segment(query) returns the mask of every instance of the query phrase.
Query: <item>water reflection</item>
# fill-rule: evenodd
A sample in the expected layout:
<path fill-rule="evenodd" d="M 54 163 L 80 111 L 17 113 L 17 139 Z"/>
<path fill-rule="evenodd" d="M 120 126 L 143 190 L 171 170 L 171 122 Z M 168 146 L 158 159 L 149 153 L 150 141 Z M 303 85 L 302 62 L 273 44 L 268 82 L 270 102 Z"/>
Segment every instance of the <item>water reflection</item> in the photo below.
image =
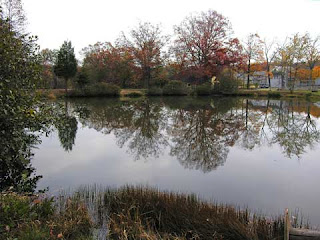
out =
<path fill-rule="evenodd" d="M 136 160 L 153 157 L 158 158 L 168 147 L 171 156 L 175 157 L 185 168 L 201 170 L 203 172 L 210 172 L 225 163 L 230 149 L 235 145 L 250 151 L 257 147 L 278 144 L 282 149 L 285 156 L 289 158 L 301 156 L 307 147 L 312 148 L 313 144 L 319 141 L 319 132 L 315 122 L 319 109 L 311 103 L 294 101 L 227 98 L 212 99 L 206 98 L 152 98 L 142 100 L 122 101 L 111 99 L 92 99 L 78 100 L 69 102 L 69 110 L 63 119 L 62 124 L 57 126 L 60 142 L 65 150 L 71 151 L 75 141 L 77 126 L 77 119 L 84 126 L 94 129 L 105 134 L 113 134 L 116 138 L 117 145 L 122 148 L 126 148 L 128 153 Z"/>

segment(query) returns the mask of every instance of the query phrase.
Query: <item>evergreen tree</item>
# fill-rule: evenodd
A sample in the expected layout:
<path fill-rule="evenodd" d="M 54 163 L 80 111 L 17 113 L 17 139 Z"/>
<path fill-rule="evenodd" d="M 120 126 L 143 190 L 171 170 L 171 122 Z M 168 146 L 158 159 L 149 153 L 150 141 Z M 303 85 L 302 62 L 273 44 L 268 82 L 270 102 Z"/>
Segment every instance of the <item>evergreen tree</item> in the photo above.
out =
<path fill-rule="evenodd" d="M 65 89 L 67 95 L 67 88 L 68 80 L 76 75 L 77 69 L 77 61 L 75 57 L 74 50 L 72 46 L 70 41 L 65 41 L 59 50 L 57 59 L 56 60 L 54 67 L 54 73 L 59 77 L 60 77 L 64 78 L 65 82 Z"/>

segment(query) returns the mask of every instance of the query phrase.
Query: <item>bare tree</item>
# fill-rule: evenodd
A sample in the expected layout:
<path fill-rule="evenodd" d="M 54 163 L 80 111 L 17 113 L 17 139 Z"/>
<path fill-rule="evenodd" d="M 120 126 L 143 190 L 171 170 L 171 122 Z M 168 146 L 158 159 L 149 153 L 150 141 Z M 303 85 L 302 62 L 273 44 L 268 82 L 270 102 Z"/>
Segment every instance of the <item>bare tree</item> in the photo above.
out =
<path fill-rule="evenodd" d="M 23 9 L 23 5 L 21 0 L 0 0 L 0 5 L 2 9 L 1 16 L 3 19 L 7 19 L 8 20 L 9 28 L 10 31 L 14 31 L 18 33 L 23 34 L 25 30 L 26 22 L 27 20 Z"/>
<path fill-rule="evenodd" d="M 263 42 L 264 52 L 264 58 L 265 56 L 267 70 L 268 78 L 269 89 L 271 90 L 271 78 L 270 80 L 271 72 L 271 65 L 276 56 L 277 52 L 274 48 L 275 46 L 275 40 L 269 41 L 266 39 L 265 38 Z"/>
<path fill-rule="evenodd" d="M 256 33 L 254 34 L 249 34 L 245 40 L 243 42 L 245 54 L 247 62 L 247 89 L 249 89 L 250 85 L 251 65 L 253 61 L 257 61 L 261 60 L 263 55 L 262 50 L 262 42 L 258 34 Z"/>
<path fill-rule="evenodd" d="M 294 88 L 294 84 L 296 80 L 297 76 L 298 69 L 300 68 L 305 57 L 305 51 L 307 44 L 306 35 L 301 35 L 298 33 L 297 33 L 291 38 L 291 42 L 290 47 L 292 48 L 293 56 L 294 75 L 294 81 L 292 81 L 293 85 L 293 89 Z"/>

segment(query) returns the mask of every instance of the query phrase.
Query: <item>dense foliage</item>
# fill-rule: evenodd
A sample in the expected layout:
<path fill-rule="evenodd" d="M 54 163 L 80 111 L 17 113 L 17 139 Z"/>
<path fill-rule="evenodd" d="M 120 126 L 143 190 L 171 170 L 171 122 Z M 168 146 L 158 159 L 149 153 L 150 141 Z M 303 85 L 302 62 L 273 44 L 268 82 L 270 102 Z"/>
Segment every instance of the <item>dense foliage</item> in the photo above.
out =
<path fill-rule="evenodd" d="M 120 94 L 120 87 L 114 84 L 110 84 L 102 82 L 100 83 L 96 83 L 88 85 L 80 89 L 72 90 L 74 91 L 69 92 L 68 96 L 73 97 L 112 97 L 119 96 Z"/>
<path fill-rule="evenodd" d="M 180 66 L 179 74 L 181 78 L 189 82 L 203 82 L 207 81 L 220 72 L 223 67 L 230 66 L 236 67 L 241 64 L 243 58 L 242 53 L 242 48 L 239 40 L 231 35 L 232 32 L 231 25 L 227 18 L 215 11 L 210 10 L 196 15 L 191 15 L 185 19 L 181 24 L 175 27 L 175 33 L 176 37 L 173 49 Z"/>
<path fill-rule="evenodd" d="M 39 139 L 34 132 L 47 132 L 48 130 L 46 123 L 50 120 L 45 117 L 51 114 L 45 114 L 48 110 L 38 101 L 34 90 L 40 78 L 40 69 L 38 53 L 38 46 L 35 44 L 36 38 L 31 36 L 21 34 L 13 31 L 7 19 L 0 18 L 0 118 L 0 190 L 4 190 L 12 186 L 18 191 L 32 191 L 39 176 L 32 176 L 33 169 L 29 162 L 32 155 L 31 149 L 34 144 L 38 143 Z"/>
<path fill-rule="evenodd" d="M 163 89 L 163 95 L 188 95 L 190 91 L 190 90 L 185 83 L 181 81 L 173 80 L 174 81 L 170 81 Z"/>

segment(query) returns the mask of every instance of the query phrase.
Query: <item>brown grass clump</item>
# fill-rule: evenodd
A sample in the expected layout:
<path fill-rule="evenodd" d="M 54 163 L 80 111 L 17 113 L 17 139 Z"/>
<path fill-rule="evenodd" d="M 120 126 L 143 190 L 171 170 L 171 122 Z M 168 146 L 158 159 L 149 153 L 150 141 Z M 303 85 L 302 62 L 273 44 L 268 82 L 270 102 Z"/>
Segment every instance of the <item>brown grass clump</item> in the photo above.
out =
<path fill-rule="evenodd" d="M 262 217 L 255 216 L 251 217 L 248 211 L 241 211 L 229 206 L 213 204 L 201 201 L 194 195 L 185 195 L 158 191 L 154 189 L 143 188 L 126 187 L 118 190 L 108 190 L 105 194 L 105 201 L 109 214 L 109 227 L 111 239 L 213 239 L 211 240 L 226 239 L 234 240 L 243 239 L 274 239 L 279 236 L 280 238 L 283 227 L 281 221 L 269 221 Z"/>
<path fill-rule="evenodd" d="M 56 100 L 56 98 L 57 98 L 53 92 L 52 92 L 48 94 L 47 97 L 48 99 L 52 100 Z"/>

